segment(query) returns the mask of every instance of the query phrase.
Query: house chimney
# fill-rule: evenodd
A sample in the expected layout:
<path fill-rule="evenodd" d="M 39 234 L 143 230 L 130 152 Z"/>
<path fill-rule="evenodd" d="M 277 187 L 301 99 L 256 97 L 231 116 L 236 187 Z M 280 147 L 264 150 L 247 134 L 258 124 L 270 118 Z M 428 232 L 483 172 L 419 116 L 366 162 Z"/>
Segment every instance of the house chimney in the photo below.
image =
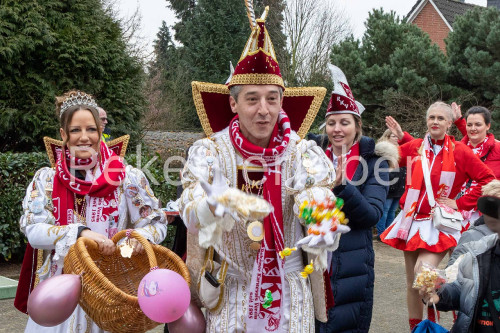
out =
<path fill-rule="evenodd" d="M 488 9 L 490 7 L 494 7 L 498 9 L 500 9 L 500 0 L 489 0 L 487 1 L 487 5 Z"/>

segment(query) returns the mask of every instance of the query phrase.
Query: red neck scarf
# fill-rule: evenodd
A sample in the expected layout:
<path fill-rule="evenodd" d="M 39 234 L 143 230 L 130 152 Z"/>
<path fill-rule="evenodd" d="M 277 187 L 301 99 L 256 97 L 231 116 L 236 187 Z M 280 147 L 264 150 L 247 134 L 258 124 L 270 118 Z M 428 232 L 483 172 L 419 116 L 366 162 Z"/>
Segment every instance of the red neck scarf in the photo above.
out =
<path fill-rule="evenodd" d="M 476 155 L 480 158 L 484 156 L 488 150 L 487 148 L 487 144 L 489 137 L 490 136 L 486 135 L 485 139 L 475 147 L 474 148 L 470 140 L 467 143 L 467 145 L 474 153 Z"/>
<path fill-rule="evenodd" d="M 253 164 L 261 165 L 266 169 L 264 173 L 267 179 L 263 185 L 263 198 L 273 205 L 274 211 L 264 219 L 264 237 L 253 268 L 249 300 L 249 308 L 247 325 L 250 332 L 252 327 L 262 331 L 274 331 L 280 327 L 282 297 L 283 299 L 282 287 L 284 283 L 284 263 L 278 254 L 284 247 L 281 184 L 281 174 L 280 165 L 283 154 L 289 142 L 291 133 L 290 122 L 285 112 L 281 110 L 278 121 L 272 133 L 268 148 L 259 147 L 253 144 L 244 137 L 240 131 L 239 116 L 235 116 L 229 125 L 229 135 L 234 147 L 242 156 L 244 160 L 248 160 Z M 270 290 L 274 299 L 270 307 L 266 309 L 262 307 L 266 290 Z"/>
<path fill-rule="evenodd" d="M 351 181 L 359 164 L 359 159 L 360 153 L 359 142 L 355 142 L 345 157 L 346 157 L 345 174 L 347 179 Z M 325 153 L 329 159 L 334 160 L 333 147 L 330 143 L 328 147 L 325 152 Z"/>
<path fill-rule="evenodd" d="M 56 165 L 56 174 L 54 178 L 54 184 L 52 200 L 55 208 L 54 215 L 57 225 L 66 225 L 76 222 L 85 223 L 96 232 L 107 233 L 108 237 L 117 232 L 117 194 L 115 190 L 120 186 L 125 176 L 125 167 L 120 158 L 111 151 L 102 141 L 100 147 L 100 159 L 95 171 L 96 180 L 88 181 L 78 179 L 72 174 L 68 165 L 73 168 L 85 171 L 93 166 L 93 159 L 78 159 L 71 156 L 65 145 Z M 75 221 L 75 210 L 86 217 L 85 221 Z M 75 198 L 81 199 L 88 195 L 86 200 L 80 200 L 76 202 Z M 102 227 L 94 228 L 100 222 Z"/>
<path fill-rule="evenodd" d="M 437 155 L 443 154 L 442 163 L 432 164 L 435 157 L 434 152 L 431 146 L 432 142 L 428 132 L 423 140 L 422 148 L 428 161 L 430 175 L 433 169 L 439 169 L 440 179 L 437 189 L 433 184 L 433 191 L 436 199 L 441 197 L 446 198 L 449 196 L 455 177 L 455 165 L 453 151 L 453 143 L 450 137 L 446 134 L 445 136 L 442 148 Z M 403 210 L 403 219 L 397 234 L 397 238 L 404 240 L 408 240 L 409 232 L 418 204 L 418 200 L 420 197 L 420 192 L 422 188 L 426 191 L 424 180 L 423 169 L 420 156 L 414 165 L 411 177 L 411 183 L 409 186 Z"/>

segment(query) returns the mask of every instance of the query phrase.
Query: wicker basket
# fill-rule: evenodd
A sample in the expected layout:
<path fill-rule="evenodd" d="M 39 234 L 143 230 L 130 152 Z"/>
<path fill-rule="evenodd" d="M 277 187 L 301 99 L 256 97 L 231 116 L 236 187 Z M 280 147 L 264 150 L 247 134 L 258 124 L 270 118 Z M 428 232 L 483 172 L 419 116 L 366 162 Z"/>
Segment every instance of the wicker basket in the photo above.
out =
<path fill-rule="evenodd" d="M 137 292 L 140 281 L 149 272 L 151 267 L 165 268 L 177 272 L 190 284 L 190 276 L 186 265 L 175 253 L 162 246 L 151 244 L 136 232 L 132 232 L 129 237 L 136 238 L 143 246 L 146 253 L 139 255 L 134 255 L 130 258 L 123 258 L 117 249 L 114 254 L 107 256 L 103 255 L 99 252 L 97 242 L 81 237 L 70 249 L 64 263 L 64 273 L 82 274 L 82 291 L 79 303 L 84 310 L 100 328 L 112 332 L 144 332 L 155 327 L 160 324 L 148 318 L 141 310 L 138 303 Z M 112 240 L 116 243 L 126 236 L 127 231 L 123 230 L 115 235 Z"/>

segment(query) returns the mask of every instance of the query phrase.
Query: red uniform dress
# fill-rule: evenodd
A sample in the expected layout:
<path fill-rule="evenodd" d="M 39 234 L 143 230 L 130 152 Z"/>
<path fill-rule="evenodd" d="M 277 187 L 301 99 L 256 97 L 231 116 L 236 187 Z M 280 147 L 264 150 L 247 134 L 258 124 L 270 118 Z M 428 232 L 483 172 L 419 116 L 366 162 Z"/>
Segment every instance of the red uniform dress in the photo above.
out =
<path fill-rule="evenodd" d="M 383 242 L 395 248 L 406 251 L 414 251 L 419 248 L 423 248 L 429 251 L 439 253 L 457 245 L 461 232 L 450 233 L 439 231 L 432 224 L 431 210 L 426 193 L 425 184 L 422 180 L 420 191 L 407 240 L 399 239 L 397 235 L 402 219 L 403 211 L 398 215 L 392 224 L 381 236 Z M 475 180 L 479 185 L 457 200 L 457 206 L 460 211 L 467 211 L 474 208 L 481 193 L 481 187 L 495 178 L 491 170 L 465 145 L 460 142 L 456 142 L 454 138 L 450 137 L 454 145 L 453 154 L 455 165 L 455 177 L 448 198 L 455 198 L 460 191 L 463 183 L 470 179 Z M 421 162 L 420 160 L 414 161 L 420 154 L 419 150 L 422 146 L 423 139 L 414 139 L 400 146 L 400 166 L 408 167 L 406 190 L 400 201 L 400 206 L 403 207 L 412 181 L 412 164 Z M 439 183 L 441 177 L 440 166 L 443 162 L 443 151 L 441 150 L 436 155 L 432 154 L 429 160 L 430 170 L 430 176 L 435 198 L 439 197 L 438 193 Z"/>
<path fill-rule="evenodd" d="M 461 141 L 463 143 L 469 147 L 473 152 L 476 155 L 492 170 L 496 178 L 500 180 L 500 142 L 496 140 L 492 133 L 488 133 L 484 141 L 474 147 L 470 141 L 466 129 L 466 122 L 464 118 L 460 118 L 454 122 L 457 127 L 464 136 Z M 475 209 L 461 213 L 464 215 L 464 228 L 468 229 L 469 225 L 482 215 Z M 467 180 L 462 186 L 460 195 L 465 195 L 472 189 L 478 185 L 475 181 Z"/>

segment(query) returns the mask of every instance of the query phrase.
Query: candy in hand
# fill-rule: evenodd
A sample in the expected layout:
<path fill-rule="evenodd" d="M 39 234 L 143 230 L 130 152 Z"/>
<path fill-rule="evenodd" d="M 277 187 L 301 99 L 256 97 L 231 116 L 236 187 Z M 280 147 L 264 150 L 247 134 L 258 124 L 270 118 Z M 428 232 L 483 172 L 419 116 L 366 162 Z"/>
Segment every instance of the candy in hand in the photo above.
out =
<path fill-rule="evenodd" d="M 420 262 L 415 277 L 413 284 L 413 288 L 418 289 L 425 288 L 425 292 L 428 294 L 433 292 L 438 289 L 446 282 L 446 278 L 444 272 L 438 269 L 426 262 Z"/>

